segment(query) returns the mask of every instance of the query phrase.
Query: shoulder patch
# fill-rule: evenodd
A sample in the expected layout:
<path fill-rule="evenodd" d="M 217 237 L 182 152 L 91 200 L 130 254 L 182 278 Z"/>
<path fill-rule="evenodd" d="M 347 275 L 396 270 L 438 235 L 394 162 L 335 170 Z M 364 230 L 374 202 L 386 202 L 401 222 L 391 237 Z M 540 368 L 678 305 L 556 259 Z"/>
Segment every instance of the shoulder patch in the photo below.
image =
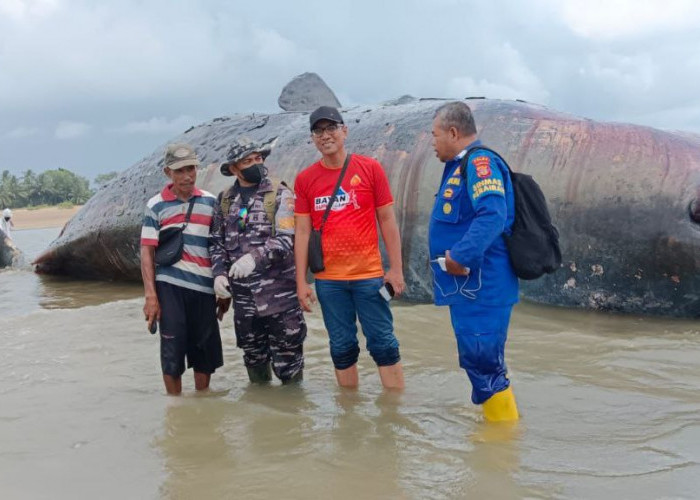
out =
<path fill-rule="evenodd" d="M 480 156 L 473 159 L 472 162 L 476 169 L 476 173 L 479 178 L 487 178 L 491 176 L 490 158 L 487 156 Z"/>

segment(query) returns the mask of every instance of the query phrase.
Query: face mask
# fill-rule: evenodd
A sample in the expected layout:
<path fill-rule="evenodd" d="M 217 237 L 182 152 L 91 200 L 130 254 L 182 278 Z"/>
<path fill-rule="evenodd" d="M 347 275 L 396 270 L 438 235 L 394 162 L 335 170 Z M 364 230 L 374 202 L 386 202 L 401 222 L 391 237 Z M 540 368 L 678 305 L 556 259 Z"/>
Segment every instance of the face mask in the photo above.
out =
<path fill-rule="evenodd" d="M 267 170 L 262 163 L 258 163 L 260 164 L 255 164 L 247 168 L 240 171 L 243 179 L 247 182 L 254 184 L 258 184 L 262 181 L 263 173 Z"/>
<path fill-rule="evenodd" d="M 6 221 L 9 221 L 10 219 L 10 217 L 4 217 L 5 222 Z"/>

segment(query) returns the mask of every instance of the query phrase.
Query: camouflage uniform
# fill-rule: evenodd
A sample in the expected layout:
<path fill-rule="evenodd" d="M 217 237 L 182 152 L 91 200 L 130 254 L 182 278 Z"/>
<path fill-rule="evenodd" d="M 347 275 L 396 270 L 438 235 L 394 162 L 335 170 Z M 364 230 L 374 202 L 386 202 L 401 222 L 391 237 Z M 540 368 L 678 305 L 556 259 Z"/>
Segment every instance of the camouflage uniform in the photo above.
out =
<path fill-rule="evenodd" d="M 210 252 L 214 276 L 228 275 L 231 264 L 249 252 L 255 260 L 255 268 L 250 276 L 238 280 L 230 279 L 231 292 L 234 300 L 234 323 L 237 345 L 244 350 L 244 362 L 247 367 L 261 366 L 271 361 L 275 375 L 282 381 L 288 380 L 303 368 L 303 342 L 306 336 L 306 324 L 297 298 L 293 247 L 294 237 L 294 196 L 291 190 L 280 184 L 276 194 L 275 233 L 272 237 L 271 224 L 264 206 L 264 195 L 273 190 L 273 182 L 264 176 L 255 194 L 251 196 L 247 206 L 248 217 L 244 230 L 239 227 L 239 211 L 243 200 L 237 190 L 238 181 L 228 190 L 219 195 L 219 204 L 215 207 L 210 238 Z M 221 199 L 228 196 L 230 204 L 227 214 L 222 214 Z"/>

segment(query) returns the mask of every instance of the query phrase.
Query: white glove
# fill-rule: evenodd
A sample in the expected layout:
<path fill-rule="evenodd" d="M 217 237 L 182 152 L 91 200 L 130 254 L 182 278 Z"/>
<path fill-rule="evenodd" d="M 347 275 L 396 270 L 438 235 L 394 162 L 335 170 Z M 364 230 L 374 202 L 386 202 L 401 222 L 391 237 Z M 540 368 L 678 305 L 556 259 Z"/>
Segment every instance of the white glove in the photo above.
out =
<path fill-rule="evenodd" d="M 229 279 L 225 276 L 221 275 L 216 277 L 214 281 L 214 290 L 217 297 L 225 299 L 231 298 L 231 294 L 229 288 Z"/>
<path fill-rule="evenodd" d="M 256 265 L 254 259 L 252 255 L 248 253 L 236 261 L 231 267 L 228 275 L 234 279 L 239 279 L 248 277 L 254 270 Z"/>

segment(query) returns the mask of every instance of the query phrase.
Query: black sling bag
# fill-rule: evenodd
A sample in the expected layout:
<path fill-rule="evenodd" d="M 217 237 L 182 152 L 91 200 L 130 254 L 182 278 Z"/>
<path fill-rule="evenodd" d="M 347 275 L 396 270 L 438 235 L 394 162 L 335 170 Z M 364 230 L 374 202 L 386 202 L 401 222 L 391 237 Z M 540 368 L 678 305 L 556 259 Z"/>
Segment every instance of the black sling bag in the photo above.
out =
<path fill-rule="evenodd" d="M 195 203 L 194 194 L 189 204 L 185 219 L 185 223 L 182 227 L 168 228 L 159 232 L 158 245 L 155 251 L 155 263 L 160 266 L 169 266 L 174 264 L 179 261 L 182 257 L 184 246 L 184 230 L 188 223 Z"/>
<path fill-rule="evenodd" d="M 316 273 L 326 270 L 323 260 L 323 254 L 321 238 L 323 228 L 328 217 L 332 206 L 334 202 L 341 183 L 344 176 L 350 160 L 351 154 L 347 154 L 345 161 L 330 199 L 329 200 L 320 225 L 318 231 L 312 227 L 309 237 L 308 252 L 308 262 L 311 272 Z"/>

